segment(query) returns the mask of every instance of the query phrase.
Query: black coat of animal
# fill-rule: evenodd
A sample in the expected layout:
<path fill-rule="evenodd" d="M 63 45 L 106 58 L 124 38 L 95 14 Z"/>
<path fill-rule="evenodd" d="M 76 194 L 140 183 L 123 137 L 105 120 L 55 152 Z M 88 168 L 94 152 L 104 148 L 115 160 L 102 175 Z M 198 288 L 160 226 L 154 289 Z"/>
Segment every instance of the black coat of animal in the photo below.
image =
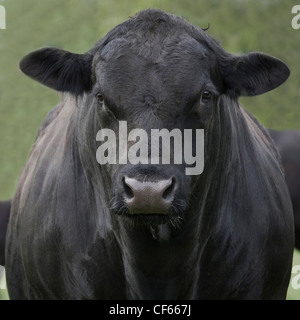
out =
<path fill-rule="evenodd" d="M 290 276 L 294 244 L 292 207 L 276 149 L 264 128 L 237 103 L 239 95 L 257 95 L 277 87 L 289 77 L 289 69 L 282 61 L 261 53 L 252 53 L 241 56 L 234 56 L 228 53 L 203 30 L 191 25 L 181 18 L 156 10 L 146 10 L 115 28 L 85 54 L 76 54 L 53 48 L 41 49 L 26 56 L 19 65 L 25 74 L 56 90 L 67 92 L 61 106 L 47 119 L 33 147 L 13 201 L 6 248 L 6 270 L 9 295 L 13 299 L 275 299 L 285 299 Z M 112 164 L 100 165 L 96 160 L 96 151 L 100 143 L 95 140 L 99 128 L 108 128 L 117 134 L 120 120 L 127 121 L 128 130 L 141 128 L 148 132 L 152 129 L 205 129 L 205 159 L 204 172 L 200 175 L 185 175 L 186 164 Z"/>
<path fill-rule="evenodd" d="M 7 227 L 10 215 L 11 201 L 0 201 L 0 265 L 4 266 L 5 262 L 5 242 Z"/>
<path fill-rule="evenodd" d="M 294 214 L 295 226 L 295 245 L 297 249 L 300 249 L 300 131 L 294 130 L 269 130 L 270 134 L 274 141 L 278 149 L 281 156 L 282 162 L 284 168 L 286 181 L 290 194 L 292 202 Z"/>

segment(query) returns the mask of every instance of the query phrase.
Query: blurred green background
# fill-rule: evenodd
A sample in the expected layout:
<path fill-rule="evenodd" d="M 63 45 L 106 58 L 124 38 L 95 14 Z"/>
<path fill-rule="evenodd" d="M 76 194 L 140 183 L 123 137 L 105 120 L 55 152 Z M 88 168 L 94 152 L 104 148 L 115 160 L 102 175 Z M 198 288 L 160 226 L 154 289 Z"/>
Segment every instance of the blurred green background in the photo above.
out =
<path fill-rule="evenodd" d="M 237 55 L 251 51 L 261 51 L 283 59 L 291 68 L 291 75 L 287 82 L 276 90 L 257 97 L 241 99 L 241 103 L 256 116 L 264 126 L 276 129 L 300 129 L 300 30 L 294 30 L 291 26 L 292 15 L 291 10 L 297 1 L 285 0 L 173 0 L 63 0 L 0 0 L 0 4 L 6 8 L 6 30 L 0 30 L 0 182 L 0 199 L 4 200 L 12 197 L 15 191 L 18 179 L 25 163 L 39 126 L 47 113 L 61 99 L 59 94 L 29 79 L 19 71 L 18 64 L 21 58 L 30 51 L 45 46 L 54 46 L 78 53 L 87 51 L 113 27 L 141 10 L 149 8 L 159 8 L 174 14 L 182 16 L 192 23 L 204 28 L 210 25 L 208 33 L 219 41 L 226 50 Z M 300 290 L 289 288 L 288 299 L 300 299 Z M 294 265 L 300 264 L 300 253 L 295 251 Z M 4 300 L 8 296 L 4 290 L 0 290 L 0 298 Z"/>

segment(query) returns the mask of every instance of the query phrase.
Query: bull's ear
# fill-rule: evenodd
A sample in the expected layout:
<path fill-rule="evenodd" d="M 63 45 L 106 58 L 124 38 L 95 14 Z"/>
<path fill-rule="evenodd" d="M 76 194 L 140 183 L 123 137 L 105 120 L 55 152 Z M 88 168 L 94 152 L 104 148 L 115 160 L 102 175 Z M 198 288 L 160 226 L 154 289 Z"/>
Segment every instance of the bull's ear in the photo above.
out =
<path fill-rule="evenodd" d="M 223 58 L 220 61 L 220 65 L 221 73 L 225 82 L 225 84 L 228 90 L 236 95 L 241 95 L 252 96 L 261 94 L 276 88 L 284 82 L 289 77 L 290 71 L 286 64 L 280 60 L 271 56 L 257 52 L 250 53 L 240 56 L 235 56 L 231 55 Z"/>
<path fill-rule="evenodd" d="M 93 56 L 87 53 L 85 54 L 74 54 L 63 50 L 52 48 L 45 48 L 32 52 L 23 58 L 20 63 L 20 68 L 25 74 L 47 86 L 58 91 L 69 92 L 76 95 L 79 95 L 86 91 L 90 90 L 92 86 L 92 62 Z"/>

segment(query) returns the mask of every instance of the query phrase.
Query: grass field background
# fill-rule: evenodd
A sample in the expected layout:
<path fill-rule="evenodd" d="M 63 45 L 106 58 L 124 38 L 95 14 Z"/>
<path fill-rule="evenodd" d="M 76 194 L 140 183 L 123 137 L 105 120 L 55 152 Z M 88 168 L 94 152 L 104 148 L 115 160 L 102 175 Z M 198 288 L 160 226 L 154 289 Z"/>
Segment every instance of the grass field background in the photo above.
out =
<path fill-rule="evenodd" d="M 296 1 L 284 0 L 196 0 L 163 0 L 55 0 L 0 0 L 0 4 L 6 8 L 6 30 L 0 30 L 0 183 L 0 200 L 10 199 L 14 194 L 19 176 L 27 158 L 38 128 L 48 111 L 60 100 L 59 94 L 29 79 L 19 71 L 18 64 L 21 58 L 30 51 L 46 46 L 54 46 L 78 53 L 85 52 L 114 26 L 143 9 L 152 8 L 159 8 L 174 14 L 182 16 L 192 23 L 204 28 L 210 25 L 208 33 L 218 40 L 227 51 L 238 55 L 251 51 L 261 51 L 283 59 L 291 68 L 291 75 L 288 81 L 278 89 L 258 97 L 240 99 L 243 105 L 256 116 L 263 125 L 276 129 L 300 129 L 300 30 L 294 30 L 291 26 L 292 15 L 291 10 Z M 300 290 L 289 288 L 288 299 L 300 299 Z M 295 252 L 294 264 L 300 264 L 300 252 Z M 0 289 L 0 298 L 7 298 L 6 292 Z"/>

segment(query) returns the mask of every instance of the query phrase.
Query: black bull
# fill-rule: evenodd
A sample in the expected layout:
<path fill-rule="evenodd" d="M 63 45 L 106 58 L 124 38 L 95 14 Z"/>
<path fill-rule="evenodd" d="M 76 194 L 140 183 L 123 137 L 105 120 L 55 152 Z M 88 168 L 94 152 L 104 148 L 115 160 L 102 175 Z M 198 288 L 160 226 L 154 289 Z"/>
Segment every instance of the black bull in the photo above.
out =
<path fill-rule="evenodd" d="M 5 250 L 5 246 L 6 232 L 9 219 L 10 215 L 11 201 L 0 201 L 0 265 L 4 266 L 5 262 L 5 256 L 4 254 Z"/>
<path fill-rule="evenodd" d="M 295 247 L 300 250 L 300 131 L 294 130 L 271 130 L 270 128 L 269 132 L 275 143 L 281 156 L 282 163 L 284 168 L 286 181 L 290 194 L 292 202 L 294 214 L 295 228 Z"/>
<path fill-rule="evenodd" d="M 239 95 L 257 95 L 276 88 L 289 77 L 289 69 L 282 61 L 261 53 L 234 56 L 226 52 L 203 30 L 191 25 L 182 19 L 157 10 L 147 10 L 116 27 L 85 54 L 76 54 L 53 48 L 41 49 L 26 56 L 20 64 L 21 70 L 27 75 L 56 90 L 66 92 L 62 104 L 51 113 L 40 131 L 22 175 L 13 202 L 7 237 L 6 256 L 7 282 L 10 299 L 190 299 L 285 299 L 290 276 L 294 243 L 292 207 L 277 152 L 268 134 L 262 126 L 237 103 Z M 100 165 L 96 160 L 96 151 L 100 144 L 96 140 L 98 129 L 109 128 L 118 135 L 118 123 L 126 120 L 129 129 L 141 128 L 149 133 L 151 129 L 205 129 L 205 155 L 204 170 L 201 175 L 185 175 L 186 164 L 127 164 L 121 163 Z"/>

